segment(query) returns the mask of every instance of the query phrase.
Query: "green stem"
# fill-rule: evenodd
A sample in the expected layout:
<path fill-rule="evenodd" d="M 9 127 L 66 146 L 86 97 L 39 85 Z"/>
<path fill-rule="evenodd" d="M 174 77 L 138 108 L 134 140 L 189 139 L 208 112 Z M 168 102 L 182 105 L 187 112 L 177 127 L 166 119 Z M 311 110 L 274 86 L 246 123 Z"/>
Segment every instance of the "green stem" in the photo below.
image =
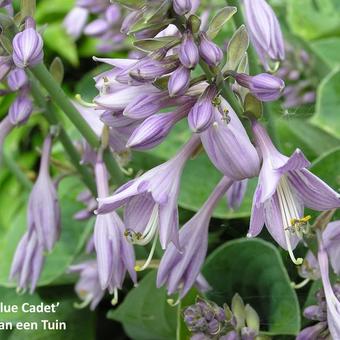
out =
<path fill-rule="evenodd" d="M 31 190 L 33 185 L 32 183 L 23 172 L 12 158 L 5 152 L 3 154 L 3 160 L 6 165 L 11 172 L 17 179 L 22 185 L 23 187 L 29 191 Z"/>
<path fill-rule="evenodd" d="M 99 139 L 75 107 L 42 62 L 30 69 L 35 78 L 39 80 L 39 81 L 48 92 L 54 101 L 68 117 L 72 122 L 88 143 L 93 149 L 97 149 L 99 147 L 100 143 Z M 120 169 L 109 151 L 104 154 L 104 159 L 112 180 L 117 184 L 122 184 L 124 181 L 124 177 Z"/>
<path fill-rule="evenodd" d="M 91 190 L 92 194 L 96 197 L 97 195 L 96 190 L 96 186 L 94 181 L 93 176 L 87 167 L 81 165 L 81 159 L 78 153 L 71 140 L 62 126 L 60 126 L 57 114 L 51 104 L 47 104 L 45 97 L 36 83 L 34 79 L 31 82 L 31 93 L 33 97 L 36 102 L 44 111 L 45 116 L 50 125 L 58 125 L 59 130 L 58 137 L 68 155 L 70 160 L 74 166 L 80 174 L 85 185 Z"/>
<path fill-rule="evenodd" d="M 92 148 L 97 149 L 99 145 L 99 139 L 94 132 L 71 102 L 59 85 L 55 80 L 46 67 L 43 63 L 41 63 L 31 68 L 32 73 L 49 93 L 58 106 L 59 106 L 72 122 L 86 140 Z"/>

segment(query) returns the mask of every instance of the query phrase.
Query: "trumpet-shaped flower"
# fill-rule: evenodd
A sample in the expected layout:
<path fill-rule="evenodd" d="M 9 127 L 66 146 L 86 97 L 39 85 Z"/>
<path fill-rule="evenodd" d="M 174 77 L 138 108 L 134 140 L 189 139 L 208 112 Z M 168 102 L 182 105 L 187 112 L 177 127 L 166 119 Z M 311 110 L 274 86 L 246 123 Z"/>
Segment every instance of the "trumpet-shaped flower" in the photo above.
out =
<path fill-rule="evenodd" d="M 265 222 L 268 231 L 280 246 L 288 251 L 294 263 L 301 264 L 303 260 L 294 258 L 293 250 L 299 241 L 302 234 L 308 231 L 308 224 L 309 216 L 303 217 L 304 206 L 320 211 L 332 209 L 340 206 L 340 195 L 332 189 L 319 178 L 306 169 L 310 164 L 303 154 L 301 150 L 297 149 L 290 158 L 283 155 L 274 147 L 266 131 L 262 125 L 254 120 L 252 124 L 256 142 L 262 156 L 263 162 L 257 187 L 254 195 L 252 213 L 248 237 L 252 237 L 258 235 L 261 231 Z"/>
<path fill-rule="evenodd" d="M 172 294 L 179 290 L 179 298 L 182 299 L 194 284 L 199 274 L 207 252 L 208 240 L 208 229 L 213 210 L 221 198 L 232 184 L 230 179 L 224 177 L 214 190 L 208 199 L 198 212 L 182 227 L 179 233 L 179 239 L 180 251 L 172 244 L 166 249 L 159 266 L 157 277 L 157 287 L 167 285 L 168 294 Z"/>

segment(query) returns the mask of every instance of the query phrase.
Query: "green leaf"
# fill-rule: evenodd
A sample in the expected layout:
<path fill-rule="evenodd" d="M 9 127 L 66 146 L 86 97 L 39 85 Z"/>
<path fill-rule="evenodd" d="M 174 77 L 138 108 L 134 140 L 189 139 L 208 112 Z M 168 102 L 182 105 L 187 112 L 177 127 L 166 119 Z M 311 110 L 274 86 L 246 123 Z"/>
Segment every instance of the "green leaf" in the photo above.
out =
<path fill-rule="evenodd" d="M 339 115 L 340 107 L 340 70 L 337 69 L 332 72 L 322 81 L 318 90 L 317 98 L 316 111 L 315 115 L 312 117 L 311 122 L 324 130 L 335 137 L 340 138 L 340 119 Z"/>
<path fill-rule="evenodd" d="M 332 37 L 332 38 L 315 41 L 310 43 L 311 48 L 315 54 L 321 58 L 329 67 L 334 68 L 335 68 L 340 66 L 340 38 L 338 37 Z"/>
<path fill-rule="evenodd" d="M 210 39 L 214 39 L 223 27 L 224 26 L 226 22 L 228 22 L 237 11 L 237 7 L 228 6 L 219 10 L 216 14 L 212 19 L 209 25 L 208 29 L 207 34 L 210 38 Z"/>
<path fill-rule="evenodd" d="M 169 44 L 175 43 L 179 43 L 180 39 L 177 37 L 171 36 L 167 36 L 169 37 L 150 38 L 148 39 L 138 40 L 133 43 L 134 46 L 143 51 L 148 52 L 154 51 L 163 47 Z"/>
<path fill-rule="evenodd" d="M 59 20 L 63 20 L 66 14 L 71 10 L 74 5 L 75 1 L 73 0 L 39 0 L 37 3 L 37 9 L 35 15 L 35 19 L 38 24 L 46 24 L 46 22 L 51 22 Z"/>
<path fill-rule="evenodd" d="M 165 288 L 157 289 L 155 284 L 156 280 L 156 272 L 152 271 L 141 280 L 137 288 L 130 291 L 121 305 L 116 309 L 109 312 L 107 317 L 122 322 L 125 331 L 133 340 L 172 340 L 176 338 L 177 309 L 170 306 L 167 302 L 167 296 Z"/>
<path fill-rule="evenodd" d="M 311 40 L 332 35 L 340 34 L 340 10 L 337 3 L 337 0 L 298 0 L 300 1 L 292 0 L 288 0 L 287 5 L 288 15 L 287 17 L 288 23 L 292 31 L 297 35 L 306 40 Z"/>
<path fill-rule="evenodd" d="M 47 46 L 51 49 L 59 54 L 73 65 L 78 67 L 79 62 L 76 44 L 72 39 L 66 32 L 60 23 L 53 23 L 48 25 L 44 33 L 44 40 Z"/>
<path fill-rule="evenodd" d="M 61 204 L 62 220 L 62 230 L 61 237 L 51 254 L 47 255 L 44 267 L 38 286 L 45 286 L 54 283 L 65 283 L 64 279 L 57 282 L 58 278 L 62 276 L 73 261 L 84 245 L 91 231 L 93 220 L 84 225 L 84 222 L 76 221 L 73 218 L 74 213 L 81 209 L 82 205 L 75 200 L 76 194 L 79 193 L 80 182 L 74 177 L 65 179 L 60 183 L 59 192 L 59 196 Z M 12 287 L 16 284 L 8 281 L 9 272 L 15 250 L 19 241 L 26 230 L 26 209 L 22 209 L 15 219 L 13 219 L 10 228 L 2 240 L 0 251 L 1 266 L 0 277 L 0 285 L 8 287 Z"/>
<path fill-rule="evenodd" d="M 216 250 L 209 256 L 203 269 L 203 273 L 213 289 L 212 291 L 207 293 L 207 297 L 221 305 L 225 302 L 229 304 L 234 294 L 239 293 L 246 303 L 249 303 L 258 312 L 261 322 L 261 331 L 265 331 L 267 335 L 296 335 L 300 329 L 300 313 L 299 306 L 295 292 L 290 285 L 290 281 L 279 252 L 273 245 L 260 239 L 240 239 L 228 242 Z"/>

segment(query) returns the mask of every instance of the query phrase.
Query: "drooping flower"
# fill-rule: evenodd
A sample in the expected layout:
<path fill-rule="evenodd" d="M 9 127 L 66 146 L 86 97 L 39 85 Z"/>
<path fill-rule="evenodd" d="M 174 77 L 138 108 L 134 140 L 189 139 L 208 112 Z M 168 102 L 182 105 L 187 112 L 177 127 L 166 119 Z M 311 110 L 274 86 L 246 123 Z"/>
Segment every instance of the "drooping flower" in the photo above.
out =
<path fill-rule="evenodd" d="M 49 172 L 49 163 L 52 144 L 52 139 L 51 135 L 48 135 L 45 140 L 43 146 L 40 164 L 39 174 L 29 197 L 27 217 L 28 221 L 28 230 L 31 234 L 35 230 L 40 246 L 41 244 L 46 251 L 51 251 L 55 243 L 58 239 L 60 235 L 60 210 L 56 188 L 55 184 L 51 178 Z"/>
<path fill-rule="evenodd" d="M 264 73 L 259 74 L 255 76 L 250 76 L 244 73 L 240 73 L 235 75 L 236 81 L 242 86 L 248 88 L 253 95 L 258 99 L 265 102 L 277 100 L 282 94 L 285 86 L 284 82 L 279 78 L 270 74 Z"/>
<path fill-rule="evenodd" d="M 121 206 L 125 205 L 124 223 L 127 229 L 126 235 L 133 243 L 144 245 L 157 238 L 159 232 L 161 246 L 165 249 L 171 241 L 178 246 L 178 215 L 177 200 L 181 175 L 184 165 L 199 145 L 199 139 L 194 135 L 175 157 L 164 163 L 148 171 L 141 176 L 128 182 L 120 188 L 110 197 L 97 199 L 99 203 L 98 214 L 104 214 L 115 210 Z M 152 251 L 150 255 L 152 258 Z"/>
<path fill-rule="evenodd" d="M 220 47 L 210 40 L 205 32 L 201 32 L 199 36 L 199 53 L 202 59 L 210 66 L 216 66 L 220 63 L 223 58 L 223 52 L 220 48 Z"/>
<path fill-rule="evenodd" d="M 116 300 L 117 298 L 117 290 L 121 288 L 127 270 L 131 278 L 136 283 L 137 278 L 134 270 L 135 262 L 133 247 L 123 235 L 125 230 L 123 223 L 117 213 L 113 211 L 107 214 L 97 215 L 94 230 L 94 243 L 97 256 L 98 272 L 100 284 L 102 289 L 108 288 L 110 292 L 114 292 Z M 99 155 L 95 167 L 95 171 L 98 195 L 100 199 L 109 196 L 108 177 L 106 168 Z"/>
<path fill-rule="evenodd" d="M 33 104 L 31 100 L 26 93 L 27 91 L 22 92 L 24 93 L 19 94 L 11 105 L 9 109 L 9 113 L 8 114 L 11 124 L 15 125 L 19 125 L 23 124 L 27 121 L 31 114 L 33 110 Z"/>
<path fill-rule="evenodd" d="M 90 309 L 93 310 L 95 309 L 104 296 L 105 292 L 101 287 L 99 280 L 98 267 L 96 261 L 92 260 L 77 264 L 69 267 L 69 272 L 74 273 L 72 272 L 79 273 L 80 276 L 78 281 L 75 286 L 75 290 L 78 296 L 82 301 L 82 303 L 76 305 L 76 307 L 81 308 L 85 307 L 90 304 Z"/>
<path fill-rule="evenodd" d="M 188 119 L 189 126 L 193 132 L 201 133 L 207 129 L 211 126 L 215 119 L 215 107 L 213 103 L 214 98 L 217 94 L 217 88 L 213 85 L 209 85 L 206 89 L 189 112 Z"/>
<path fill-rule="evenodd" d="M 294 258 L 293 250 L 299 241 L 302 234 L 308 231 L 308 224 L 309 216 L 303 217 L 304 206 L 320 211 L 332 209 L 340 206 L 340 195 L 332 189 L 319 178 L 306 169 L 310 164 L 304 156 L 301 150 L 297 149 L 290 158 L 283 155 L 275 148 L 263 126 L 255 120 L 252 124 L 256 142 L 262 156 L 263 162 L 259 177 L 258 184 L 254 195 L 250 227 L 248 237 L 254 237 L 260 233 L 265 223 L 268 230 L 272 236 L 280 246 L 288 251 L 293 262 L 297 264 L 301 264 L 303 260 Z"/>
<path fill-rule="evenodd" d="M 284 46 L 282 34 L 279 22 L 274 12 L 265 0 L 244 0 L 245 17 L 251 40 L 254 47 L 263 65 L 267 71 L 277 68 L 272 66 L 272 64 L 283 60 L 285 56 Z"/>
<path fill-rule="evenodd" d="M 32 25 L 32 20 L 26 19 L 26 27 L 23 31 L 16 34 L 13 40 L 13 60 L 16 66 L 20 68 L 24 68 L 29 66 L 33 66 L 39 63 L 43 60 L 43 41 L 41 36 Z"/>
<path fill-rule="evenodd" d="M 66 30 L 67 34 L 73 38 L 75 41 L 79 38 L 82 33 L 86 23 L 88 19 L 89 13 L 87 9 L 79 7 L 74 7 L 67 15 L 64 19 L 63 24 L 63 25 Z"/>
<path fill-rule="evenodd" d="M 211 127 L 200 134 L 201 141 L 207 154 L 214 165 L 220 171 L 226 176 L 237 181 L 257 176 L 259 172 L 260 163 L 257 151 L 250 141 L 246 131 L 236 114 L 225 100 L 221 99 L 220 109 L 223 113 L 222 115 L 216 107 L 215 112 L 215 120 Z"/>
<path fill-rule="evenodd" d="M 329 223 L 323 232 L 322 235 L 324 246 L 328 254 L 332 267 L 334 271 L 337 275 L 340 275 L 340 260 L 339 262 L 340 256 L 340 221 L 335 221 Z"/>
<path fill-rule="evenodd" d="M 35 230 L 29 230 L 24 234 L 19 243 L 12 261 L 12 264 L 10 272 L 10 281 L 17 277 L 17 284 L 18 290 L 25 292 L 28 288 L 32 295 L 36 287 L 42 268 L 44 260 L 44 256 L 43 254 L 44 248 L 39 239 Z"/>
<path fill-rule="evenodd" d="M 235 181 L 229 189 L 228 188 L 227 195 L 226 194 L 227 198 L 228 207 L 233 210 L 237 210 L 240 206 L 241 205 L 244 198 L 244 196 L 246 192 L 248 181 L 248 179 L 245 179 L 241 181 Z"/>
<path fill-rule="evenodd" d="M 208 240 L 208 229 L 213 210 L 220 199 L 225 193 L 233 182 L 225 176 L 216 187 L 208 199 L 198 212 L 180 229 L 179 236 L 179 249 L 172 244 L 167 248 L 161 260 L 157 275 L 157 287 L 166 285 L 169 296 L 179 290 L 179 299 L 183 298 L 194 284 L 199 274 L 207 252 Z"/>
<path fill-rule="evenodd" d="M 181 66 L 171 74 L 169 80 L 168 85 L 168 89 L 170 97 L 174 97 L 179 95 L 183 95 L 189 87 L 190 83 L 190 70 L 183 66 Z"/>

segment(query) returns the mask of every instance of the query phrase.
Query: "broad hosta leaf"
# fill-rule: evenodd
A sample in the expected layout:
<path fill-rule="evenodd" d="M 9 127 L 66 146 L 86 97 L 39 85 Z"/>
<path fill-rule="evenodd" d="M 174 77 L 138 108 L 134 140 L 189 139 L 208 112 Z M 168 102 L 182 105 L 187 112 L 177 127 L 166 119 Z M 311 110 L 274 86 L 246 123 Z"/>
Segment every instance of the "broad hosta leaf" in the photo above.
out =
<path fill-rule="evenodd" d="M 314 53 L 320 57 L 329 67 L 334 68 L 339 67 L 340 65 L 340 38 L 338 37 L 331 37 L 333 38 L 324 39 L 313 42 L 312 41 L 310 45 Z"/>
<path fill-rule="evenodd" d="M 1 288 L 0 293 L 2 297 L 2 302 L 7 305 L 18 305 L 18 313 L 0 313 L 0 319 L 4 322 L 11 322 L 14 324 L 17 322 L 36 322 L 38 326 L 38 330 L 15 330 L 6 332 L 6 339 L 15 340 L 24 340 L 28 339 L 37 340 L 63 340 L 80 338 L 86 340 L 92 340 L 94 337 L 94 314 L 87 309 L 80 310 L 74 308 L 74 303 L 77 302 L 71 289 L 67 289 L 65 294 L 65 288 L 62 289 L 50 288 L 54 290 L 48 292 L 48 297 L 41 296 L 37 293 L 31 295 L 27 294 L 23 295 L 19 295 L 12 289 Z M 42 303 L 49 305 L 56 302 L 60 302 L 55 313 L 24 313 L 21 308 L 24 302 L 32 305 L 37 306 Z M 62 322 L 66 322 L 66 330 L 44 330 L 41 320 L 46 320 L 53 321 L 58 320 Z M 1 339 L 3 339 L 3 331 L 1 331 Z"/>
<path fill-rule="evenodd" d="M 327 76 L 322 82 L 319 87 L 317 99 L 316 112 L 311 121 L 312 123 L 338 138 L 340 138 L 340 118 L 339 114 L 340 110 L 340 70 L 335 70 Z"/>
<path fill-rule="evenodd" d="M 66 14 L 71 10 L 74 5 L 74 0 L 52 0 L 54 1 L 46 0 L 41 0 L 37 2 L 37 9 L 35 15 L 35 20 L 40 24 L 45 24 L 48 22 L 59 20 L 63 20 Z"/>
<path fill-rule="evenodd" d="M 237 7 L 227 6 L 218 11 L 217 13 L 212 19 L 209 25 L 208 29 L 207 34 L 211 39 L 215 38 L 222 28 L 225 23 L 237 12 Z"/>
<path fill-rule="evenodd" d="M 52 253 L 47 256 L 43 272 L 38 284 L 40 286 L 44 286 L 56 281 L 59 277 L 63 275 L 83 246 L 91 231 L 92 221 L 87 224 L 83 222 L 75 221 L 72 217 L 75 212 L 82 208 L 82 205 L 74 201 L 80 184 L 73 176 L 72 178 L 65 179 L 61 182 L 59 190 L 59 195 L 61 203 L 62 219 L 62 230 L 61 237 Z M 17 216 L 12 222 L 10 228 L 2 240 L 0 251 L 1 270 L 0 273 L 0 285 L 10 287 L 14 286 L 14 282 L 8 282 L 8 277 L 11 263 L 17 245 L 26 228 L 26 207 Z"/>
<path fill-rule="evenodd" d="M 43 36 L 45 42 L 48 47 L 59 54 L 73 65 L 76 66 L 80 63 L 79 62 L 76 45 L 75 43 L 60 24 L 61 23 L 53 23 L 49 24 L 45 31 Z"/>
<path fill-rule="evenodd" d="M 165 288 L 157 289 L 155 285 L 156 279 L 156 272 L 152 271 L 141 280 L 137 288 L 134 288 L 126 297 L 122 304 L 117 309 L 109 311 L 108 317 L 123 323 L 123 326 L 127 334 L 134 340 L 172 340 L 176 338 L 177 308 L 170 306 L 167 302 L 167 296 Z"/>
<path fill-rule="evenodd" d="M 249 239 L 238 239 L 224 244 L 216 250 L 209 256 L 203 269 L 203 273 L 213 289 L 212 291 L 207 293 L 209 298 L 220 304 L 229 303 L 235 293 L 239 293 L 246 303 L 249 303 L 259 313 L 261 322 L 261 330 L 271 335 L 294 335 L 298 333 L 300 329 L 300 313 L 299 306 L 295 292 L 290 285 L 290 281 L 279 252 L 272 244 L 259 239 L 247 240 Z"/>
<path fill-rule="evenodd" d="M 337 0 L 298 0 L 300 1 L 292 0 L 288 0 L 287 4 L 288 14 L 288 22 L 292 31 L 299 36 L 307 40 L 317 39 L 318 38 L 340 33 L 340 9 Z"/>

